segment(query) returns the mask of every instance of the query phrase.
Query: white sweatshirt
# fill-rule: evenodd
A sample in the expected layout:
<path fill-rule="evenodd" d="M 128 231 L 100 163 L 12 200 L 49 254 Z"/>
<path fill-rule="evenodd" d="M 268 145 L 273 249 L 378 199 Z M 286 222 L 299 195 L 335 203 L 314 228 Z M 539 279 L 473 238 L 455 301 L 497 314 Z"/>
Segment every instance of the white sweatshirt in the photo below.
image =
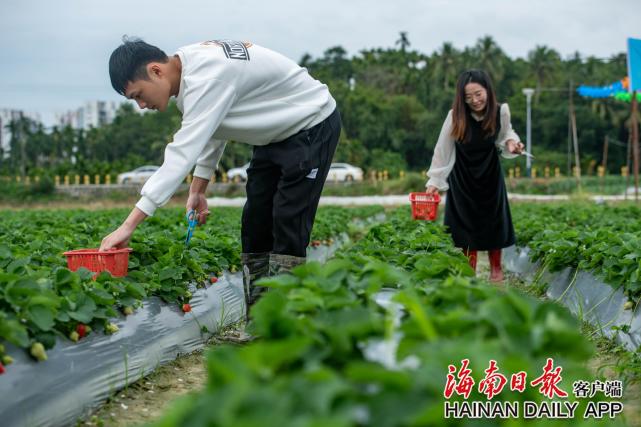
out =
<path fill-rule="evenodd" d="M 273 51 L 253 44 L 224 40 L 195 44 L 180 48 L 177 53 L 182 63 L 182 71 L 179 92 L 176 99 L 178 109 L 183 113 L 181 127 L 165 150 L 164 162 L 155 174 L 151 176 L 141 190 L 142 197 L 135 206 L 151 217 L 157 208 L 168 201 L 195 165 L 194 176 L 210 180 L 222 155 L 227 139 L 258 146 L 281 141 L 304 129 L 308 129 L 321 122 L 334 111 L 336 104 L 326 85 L 312 78 L 306 71 L 291 60 Z"/>
<path fill-rule="evenodd" d="M 448 177 L 452 170 L 456 159 L 455 141 L 452 135 L 452 110 L 450 110 L 443 124 L 434 152 L 430 168 L 427 173 L 429 179 L 426 186 L 434 186 L 440 191 L 445 191 L 449 189 L 447 182 Z M 513 129 L 511 123 L 511 118 L 508 105 L 505 103 L 501 105 L 500 114 L 500 121 L 501 127 L 496 139 L 495 144 L 499 149 L 503 157 L 510 159 L 519 156 L 519 154 L 512 154 L 506 148 L 506 142 L 511 139 L 520 142 L 518 134 Z M 473 118 L 478 121 L 482 120 L 482 117 L 472 114 Z"/>

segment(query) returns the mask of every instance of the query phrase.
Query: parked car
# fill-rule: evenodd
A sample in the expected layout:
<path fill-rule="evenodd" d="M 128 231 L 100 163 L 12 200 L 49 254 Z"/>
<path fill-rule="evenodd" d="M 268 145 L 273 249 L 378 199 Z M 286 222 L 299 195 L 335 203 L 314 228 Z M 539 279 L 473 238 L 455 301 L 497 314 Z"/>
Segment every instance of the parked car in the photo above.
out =
<path fill-rule="evenodd" d="M 119 174 L 117 177 L 117 184 L 142 184 L 154 174 L 159 168 L 159 166 L 147 165 L 146 166 L 142 166 L 131 171 Z"/>
<path fill-rule="evenodd" d="M 249 162 L 242 166 L 230 169 L 227 172 L 227 176 L 229 181 L 236 182 L 245 182 L 247 179 L 247 170 L 250 164 Z"/>
<path fill-rule="evenodd" d="M 332 163 L 327 177 L 327 181 L 363 181 L 363 171 L 361 168 L 345 163 Z"/>

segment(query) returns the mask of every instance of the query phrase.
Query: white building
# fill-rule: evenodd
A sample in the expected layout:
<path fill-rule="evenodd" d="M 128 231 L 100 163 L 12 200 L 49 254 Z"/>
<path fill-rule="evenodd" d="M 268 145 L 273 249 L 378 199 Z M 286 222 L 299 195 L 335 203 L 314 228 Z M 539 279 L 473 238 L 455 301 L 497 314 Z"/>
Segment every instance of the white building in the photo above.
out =
<path fill-rule="evenodd" d="M 6 109 L 0 109 L 0 150 L 5 157 L 7 157 L 10 150 L 12 135 L 8 125 L 13 121 L 25 117 L 29 118 L 37 122 L 41 122 L 41 118 L 40 114 L 27 112 L 21 110 L 4 108 Z"/>
<path fill-rule="evenodd" d="M 120 104 L 113 101 L 109 102 L 105 101 L 88 101 L 83 107 L 57 115 L 57 122 L 63 126 L 69 125 L 74 128 L 88 130 L 91 128 L 97 128 L 110 123 L 114 120 Z"/>

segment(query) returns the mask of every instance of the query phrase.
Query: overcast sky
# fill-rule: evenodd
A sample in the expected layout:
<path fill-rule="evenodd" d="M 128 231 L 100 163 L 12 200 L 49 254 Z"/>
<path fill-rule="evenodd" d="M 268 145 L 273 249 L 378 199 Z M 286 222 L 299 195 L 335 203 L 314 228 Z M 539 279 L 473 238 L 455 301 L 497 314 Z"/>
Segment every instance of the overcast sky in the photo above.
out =
<path fill-rule="evenodd" d="M 207 1 L 183 0 L 169 2 L 142 0 L 3 0 L 0 6 L 0 108 L 15 108 L 40 113 L 50 125 L 55 113 L 79 107 L 87 100 L 121 100 L 110 86 L 107 65 L 109 54 L 119 43 L 123 34 L 138 36 L 170 53 L 180 46 L 208 39 L 224 38 L 250 41 L 278 51 L 297 61 L 307 52 L 316 57 L 329 47 L 341 45 L 352 55 L 366 48 L 393 46 L 400 31 L 407 31 L 413 49 L 430 54 L 448 40 L 458 48 L 473 45 L 479 37 L 490 34 L 510 57 L 523 57 L 537 45 L 546 45 L 557 50 L 564 58 L 577 50 L 584 55 L 607 57 L 626 50 L 626 37 L 641 38 L 641 0 L 485 0 L 481 1 L 453 0 L 389 0 L 382 2 L 371 0 L 324 0 L 320 1 L 264 0 Z"/>

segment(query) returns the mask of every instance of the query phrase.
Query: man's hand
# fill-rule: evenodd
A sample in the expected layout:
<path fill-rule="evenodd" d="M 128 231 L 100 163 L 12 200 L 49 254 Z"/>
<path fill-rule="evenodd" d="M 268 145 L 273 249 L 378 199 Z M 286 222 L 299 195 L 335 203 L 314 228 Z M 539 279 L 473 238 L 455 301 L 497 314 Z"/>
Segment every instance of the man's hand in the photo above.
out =
<path fill-rule="evenodd" d="M 111 249 L 117 249 L 126 248 L 128 245 L 135 228 L 131 228 L 123 223 L 122 225 L 103 239 L 99 251 L 107 251 Z"/>
<path fill-rule="evenodd" d="M 524 148 L 524 144 L 520 142 L 518 142 L 512 139 L 506 141 L 506 147 L 508 151 L 512 154 L 520 154 L 523 152 Z"/>
<path fill-rule="evenodd" d="M 100 251 L 106 251 L 112 249 L 126 248 L 136 228 L 147 216 L 143 211 L 135 207 L 121 226 L 103 239 L 100 246 Z"/>
<path fill-rule="evenodd" d="M 208 205 L 206 200 L 205 193 L 209 181 L 199 177 L 194 177 L 191 184 L 189 195 L 186 205 L 186 211 L 188 212 L 192 210 L 196 211 L 198 215 L 198 222 L 201 226 L 206 223 L 209 214 Z"/>
<path fill-rule="evenodd" d="M 194 210 L 198 216 L 198 224 L 202 225 L 206 223 L 209 213 L 207 201 L 204 193 L 190 193 L 186 205 L 186 211 Z"/>

